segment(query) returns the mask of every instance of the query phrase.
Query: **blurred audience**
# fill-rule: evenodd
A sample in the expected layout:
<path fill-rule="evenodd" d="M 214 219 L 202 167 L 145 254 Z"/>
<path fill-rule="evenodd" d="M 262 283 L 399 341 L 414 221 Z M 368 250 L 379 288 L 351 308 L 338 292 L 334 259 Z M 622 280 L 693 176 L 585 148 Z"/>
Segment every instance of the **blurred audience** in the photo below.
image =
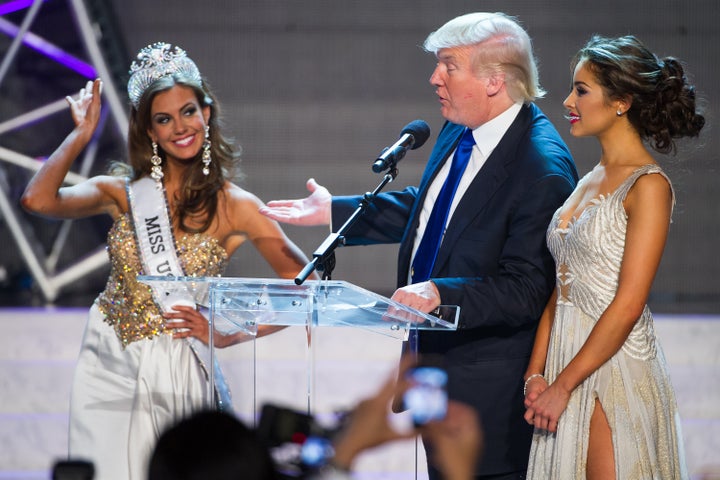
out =
<path fill-rule="evenodd" d="M 236 480 L 241 478 L 245 480 L 271 480 L 277 478 L 272 460 L 267 450 L 259 440 L 255 432 L 230 414 L 217 411 L 203 411 L 181 421 L 163 433 L 160 437 L 151 458 L 148 472 L 148 480 Z"/>
<path fill-rule="evenodd" d="M 484 447 L 484 439 L 476 411 L 470 406 L 460 402 L 450 400 L 445 418 L 438 421 L 432 421 L 423 426 L 405 431 L 400 431 L 392 427 L 389 417 L 391 411 L 390 406 L 394 398 L 400 397 L 411 385 L 404 375 L 415 363 L 408 357 L 401 362 L 399 373 L 386 381 L 376 394 L 360 402 L 351 413 L 343 430 L 334 441 L 334 454 L 328 463 L 315 477 L 324 480 L 350 477 L 353 464 L 359 454 L 369 449 L 398 440 L 412 438 L 421 432 L 432 453 L 432 462 L 438 469 L 445 480 L 467 480 L 475 477 L 475 466 Z"/>
<path fill-rule="evenodd" d="M 70 459 L 66 460 L 58 460 L 53 466 L 51 480 L 93 480 L 95 476 L 95 469 L 93 463 L 84 460 L 76 459 Z"/>
<path fill-rule="evenodd" d="M 315 480 L 351 478 L 354 464 L 359 455 L 367 450 L 399 440 L 413 438 L 422 432 L 424 441 L 429 443 L 432 459 L 444 478 L 450 480 L 466 480 L 474 478 L 474 469 L 483 446 L 483 437 L 477 414 L 471 406 L 455 401 L 448 401 L 447 416 L 441 420 L 432 421 L 420 427 L 396 428 L 391 421 L 391 403 L 395 397 L 401 396 L 412 384 L 404 375 L 415 363 L 409 356 L 401 362 L 398 374 L 394 373 L 375 394 L 359 402 L 344 422 L 342 429 L 334 436 L 327 463 L 306 475 Z M 214 480 L 236 479 L 253 480 L 277 479 L 284 477 L 276 467 L 267 444 L 260 435 L 230 414 L 217 411 L 203 411 L 179 422 L 161 435 L 150 461 L 148 480 L 197 480 L 210 478 Z"/>

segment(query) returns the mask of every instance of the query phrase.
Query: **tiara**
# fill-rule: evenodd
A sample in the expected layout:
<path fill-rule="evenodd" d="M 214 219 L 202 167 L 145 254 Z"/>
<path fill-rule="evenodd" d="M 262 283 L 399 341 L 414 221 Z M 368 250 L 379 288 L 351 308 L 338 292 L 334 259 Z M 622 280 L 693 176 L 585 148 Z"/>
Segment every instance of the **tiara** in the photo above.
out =
<path fill-rule="evenodd" d="M 162 42 L 157 42 L 142 49 L 138 54 L 136 60 L 132 62 L 129 72 L 130 76 L 127 87 L 130 100 L 133 106 L 137 109 L 141 97 L 147 88 L 155 81 L 165 76 L 176 74 L 184 75 L 197 82 L 202 83 L 201 75 L 195 63 L 190 59 L 182 48 Z"/>

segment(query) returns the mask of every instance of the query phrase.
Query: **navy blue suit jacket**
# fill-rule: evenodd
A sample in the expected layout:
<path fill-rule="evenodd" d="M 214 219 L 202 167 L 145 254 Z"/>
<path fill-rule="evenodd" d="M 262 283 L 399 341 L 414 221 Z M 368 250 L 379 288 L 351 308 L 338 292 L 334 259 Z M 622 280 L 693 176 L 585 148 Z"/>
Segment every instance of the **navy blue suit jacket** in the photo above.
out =
<path fill-rule="evenodd" d="M 477 473 L 485 475 L 526 469 L 532 429 L 523 419 L 523 377 L 532 348 L 538 321 L 554 286 L 554 263 L 547 249 L 545 236 L 552 215 L 574 189 L 578 178 L 571 155 L 555 128 L 534 104 L 525 105 L 464 194 L 450 220 L 431 277 L 440 293 L 443 304 L 459 305 L 461 309 L 458 331 L 452 332 L 420 332 L 419 352 L 443 355 L 449 372 L 449 397 L 471 404 L 479 411 L 485 435 L 485 451 Z M 382 193 L 345 236 L 348 245 L 400 242 L 397 287 L 406 285 L 419 216 L 428 187 L 459 141 L 465 127 L 447 122 L 440 132 L 419 186 L 395 192 Z M 341 225 L 358 205 L 358 197 L 334 197 L 332 205 L 333 225 Z"/>

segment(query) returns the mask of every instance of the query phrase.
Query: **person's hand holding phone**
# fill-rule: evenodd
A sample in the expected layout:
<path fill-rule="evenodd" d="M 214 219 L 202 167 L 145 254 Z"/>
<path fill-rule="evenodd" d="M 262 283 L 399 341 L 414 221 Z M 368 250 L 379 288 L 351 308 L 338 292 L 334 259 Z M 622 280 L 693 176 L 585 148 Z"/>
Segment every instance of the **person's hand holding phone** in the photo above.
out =
<path fill-rule="evenodd" d="M 433 462 L 443 474 L 443 478 L 454 480 L 473 478 L 476 463 L 482 451 L 483 439 L 477 415 L 473 408 L 461 403 L 448 400 L 446 391 L 447 375 L 443 367 L 441 358 L 427 357 L 417 359 L 412 355 L 404 355 L 401 360 L 398 372 L 390 377 L 376 394 L 360 402 L 351 413 L 344 429 L 334 441 L 334 455 L 331 461 L 333 466 L 349 472 L 355 459 L 362 451 L 396 440 L 413 437 L 422 432 L 423 441 L 431 442 L 434 449 Z M 398 431 L 391 424 L 389 406 L 394 398 L 401 399 L 413 419 L 414 428 Z"/>
<path fill-rule="evenodd" d="M 403 395 L 403 403 L 404 409 L 409 410 L 415 426 L 419 427 L 433 421 L 439 421 L 445 418 L 448 403 L 447 390 L 447 372 L 438 364 L 422 364 L 408 370 L 406 377 L 410 385 Z"/>
<path fill-rule="evenodd" d="M 392 441 L 413 437 L 418 434 L 415 430 L 401 431 L 394 429 L 389 420 L 389 405 L 394 396 L 401 396 L 410 385 L 409 381 L 405 379 L 405 373 L 414 363 L 414 359 L 408 356 L 401 359 L 398 375 L 391 375 L 376 394 L 362 401 L 354 408 L 349 417 L 345 428 L 334 442 L 334 456 L 332 462 L 335 466 L 345 470 L 349 470 L 356 456 L 364 450 Z"/>
<path fill-rule="evenodd" d="M 432 445 L 432 464 L 442 472 L 444 478 L 451 480 L 469 479 L 475 476 L 475 468 L 483 448 L 483 437 L 477 414 L 473 408 L 460 402 L 448 400 L 447 385 L 448 377 L 442 357 L 432 356 L 421 356 L 415 366 L 408 369 L 405 377 L 410 384 L 402 397 L 404 409 L 409 410 L 415 426 L 422 434 L 423 441 Z"/>

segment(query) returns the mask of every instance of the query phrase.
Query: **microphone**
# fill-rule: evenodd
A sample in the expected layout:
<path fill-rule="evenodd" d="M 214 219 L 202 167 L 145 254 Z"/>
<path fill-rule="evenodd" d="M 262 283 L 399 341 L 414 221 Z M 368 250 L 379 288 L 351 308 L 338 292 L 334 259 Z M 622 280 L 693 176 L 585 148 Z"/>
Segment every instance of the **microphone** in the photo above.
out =
<path fill-rule="evenodd" d="M 430 129 L 427 123 L 422 120 L 414 120 L 404 127 L 397 142 L 390 147 L 384 149 L 372 166 L 373 172 L 379 173 L 389 168 L 395 166 L 405 155 L 408 149 L 414 150 L 420 147 L 426 142 L 430 135 Z"/>

